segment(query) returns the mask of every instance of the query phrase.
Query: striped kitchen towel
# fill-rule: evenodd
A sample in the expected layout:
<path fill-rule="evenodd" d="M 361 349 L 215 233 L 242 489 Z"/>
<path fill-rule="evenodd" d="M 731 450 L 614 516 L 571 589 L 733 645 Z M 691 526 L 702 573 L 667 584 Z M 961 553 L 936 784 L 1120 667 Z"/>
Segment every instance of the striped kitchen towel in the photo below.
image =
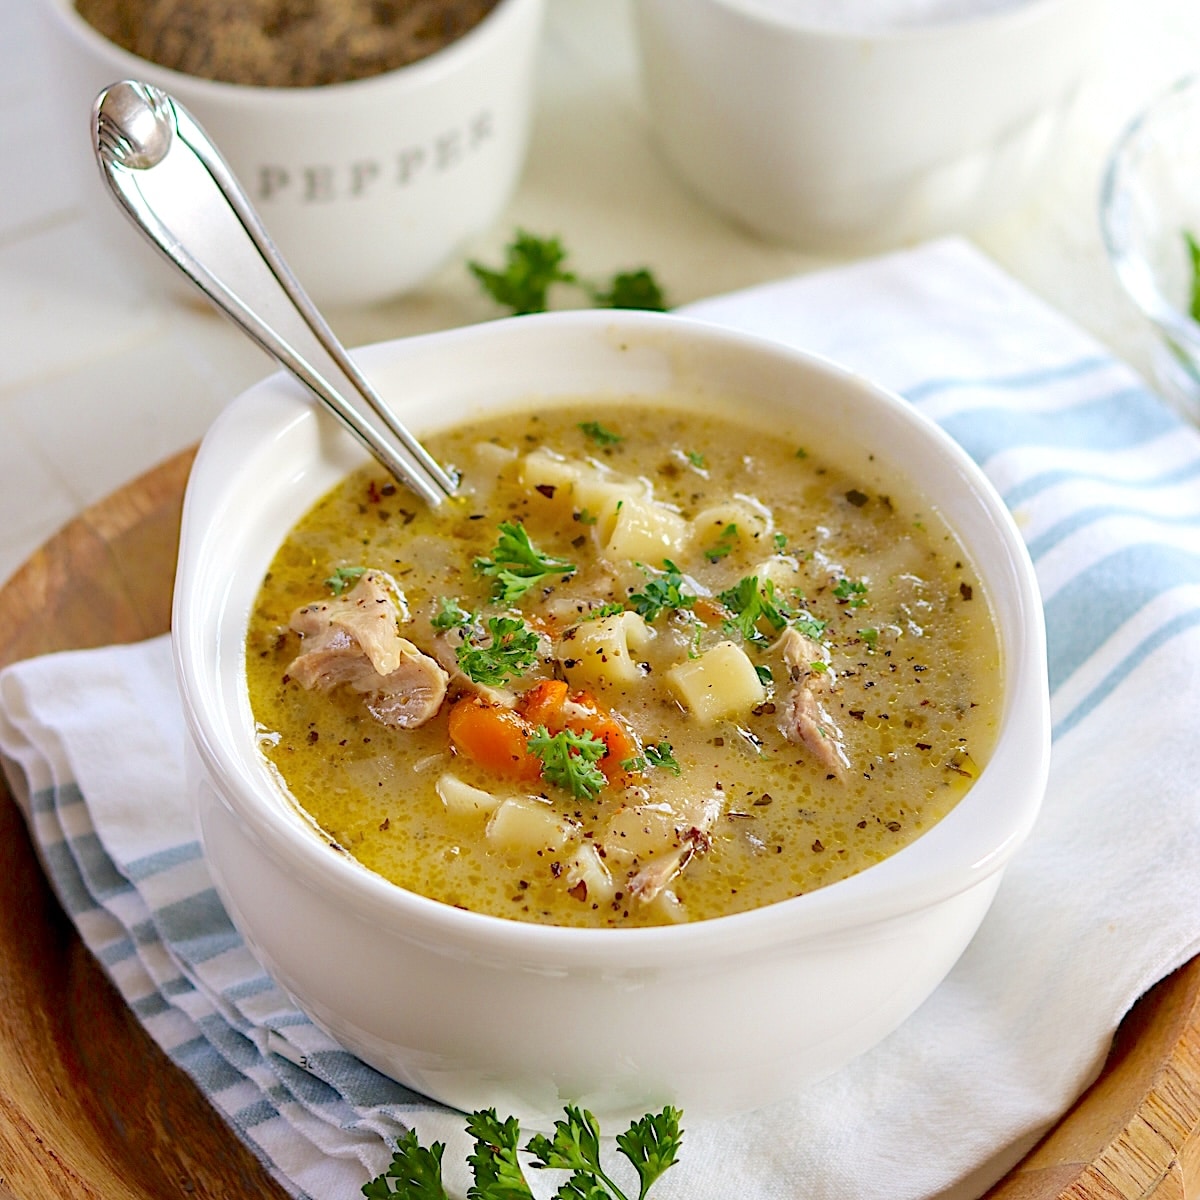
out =
<path fill-rule="evenodd" d="M 654 1189 L 655 1200 L 804 1197 L 808 1200 L 963 1200 L 980 1194 L 1030 1148 L 1097 1073 L 1119 1019 L 1148 986 L 1200 951 L 1200 792 L 1190 776 L 1200 695 L 1200 435 L 1177 419 L 1131 371 L 958 239 L 691 305 L 691 315 L 814 349 L 900 392 L 945 427 L 984 467 L 1014 512 L 1036 562 L 1047 616 L 1055 739 L 1047 804 L 1032 837 L 1013 862 L 981 931 L 941 987 L 895 1035 L 824 1082 L 768 1109 L 717 1122 L 688 1123 L 681 1162 Z M 451 1192 L 465 1194 L 468 1143 L 460 1117 L 385 1079 L 333 1045 L 290 1005 L 249 953 L 216 900 L 182 795 L 182 720 L 165 638 L 140 645 L 58 655 L 17 665 L 0 675 L 0 746 L 50 877 L 82 936 L 149 1031 L 293 1194 L 323 1200 L 350 1198 L 389 1158 L 388 1141 L 406 1126 L 445 1142 Z"/>

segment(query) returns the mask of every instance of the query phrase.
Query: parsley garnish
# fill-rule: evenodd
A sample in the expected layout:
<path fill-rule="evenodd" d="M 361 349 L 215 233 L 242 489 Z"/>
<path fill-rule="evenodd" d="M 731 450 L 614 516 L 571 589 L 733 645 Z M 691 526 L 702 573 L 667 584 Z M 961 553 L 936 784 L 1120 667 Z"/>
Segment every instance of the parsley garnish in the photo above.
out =
<path fill-rule="evenodd" d="M 878 630 L 874 628 L 864 628 L 857 631 L 859 635 L 867 646 L 869 650 L 873 650 L 877 647 L 879 634 Z"/>
<path fill-rule="evenodd" d="M 504 616 L 493 616 L 488 619 L 486 627 L 490 640 L 488 645 L 480 645 L 469 633 L 456 649 L 457 662 L 465 675 L 474 682 L 490 686 L 498 686 L 508 678 L 520 675 L 534 665 L 537 659 L 538 635 L 520 619 Z"/>
<path fill-rule="evenodd" d="M 562 266 L 567 254 L 557 237 L 542 238 L 518 229 L 513 242 L 506 248 L 506 261 L 502 270 L 493 270 L 471 260 L 467 266 L 493 300 L 518 315 L 546 311 L 549 287 L 556 283 L 576 284 L 576 276 Z"/>
<path fill-rule="evenodd" d="M 588 611 L 584 616 L 583 620 L 596 620 L 619 614 L 625 611 L 624 605 L 618 602 L 610 602 Z"/>
<path fill-rule="evenodd" d="M 324 584 L 334 596 L 339 596 L 352 587 L 368 569 L 362 566 L 337 567 L 331 575 L 324 580 Z"/>
<path fill-rule="evenodd" d="M 623 761 L 621 767 L 631 771 L 642 771 L 653 768 L 665 769 L 677 777 L 681 772 L 680 765 L 674 756 L 672 743 L 664 740 L 654 745 L 645 746 L 643 754 Z"/>
<path fill-rule="evenodd" d="M 645 268 L 615 273 L 607 285 L 601 285 L 581 278 L 566 266 L 567 253 L 558 237 L 541 237 L 520 229 L 506 249 L 504 266 L 498 271 L 471 260 L 467 266 L 488 295 L 517 315 L 546 311 L 549 291 L 554 284 L 568 285 L 583 291 L 595 305 L 612 308 L 664 311 L 667 306 L 663 291 L 650 271 Z"/>
<path fill-rule="evenodd" d="M 664 740 L 654 745 L 647 745 L 644 749 L 644 756 L 650 766 L 668 770 L 672 774 L 678 776 L 681 770 L 680 765 L 674 756 L 672 743 Z"/>
<path fill-rule="evenodd" d="M 607 744 L 588 730 L 580 732 L 564 729 L 552 736 L 543 724 L 527 740 L 527 749 L 542 760 L 542 775 L 548 781 L 568 791 L 576 798 L 593 798 L 607 783 L 606 777 L 595 763 L 607 753 Z"/>
<path fill-rule="evenodd" d="M 774 582 L 768 578 L 761 583 L 757 576 L 745 576 L 733 587 L 719 594 L 718 599 L 732 615 L 723 625 L 727 632 L 738 633 L 746 640 L 757 645 L 764 645 L 769 640 L 759 624 L 765 620 L 776 633 L 786 625 L 790 614 L 776 602 Z"/>
<path fill-rule="evenodd" d="M 408 1130 L 398 1139 L 391 1163 L 384 1173 L 365 1184 L 361 1190 L 367 1200 L 386 1200 L 390 1197 L 399 1197 L 403 1200 L 448 1200 L 441 1178 L 441 1165 L 445 1144 L 435 1141 L 429 1148 L 421 1147 L 415 1130 Z"/>
<path fill-rule="evenodd" d="M 867 584 L 860 580 L 852 580 L 843 576 L 833 590 L 833 594 L 838 600 L 846 603 L 849 608 L 854 609 L 859 608 L 866 604 Z"/>
<path fill-rule="evenodd" d="M 511 604 L 544 579 L 553 576 L 568 577 L 576 571 L 575 565 L 569 561 L 544 555 L 533 546 L 525 529 L 520 523 L 502 522 L 498 527 L 500 537 L 490 558 L 479 557 L 474 560 L 475 571 L 494 578 L 494 596 L 500 603 Z"/>
<path fill-rule="evenodd" d="M 601 307 L 617 309 L 635 309 L 655 311 L 665 311 L 667 306 L 663 291 L 652 273 L 646 268 L 616 273 L 612 278 L 607 288 L 587 287 L 594 303 Z"/>
<path fill-rule="evenodd" d="M 600 1129 L 591 1112 L 569 1105 L 564 1108 L 565 1119 L 556 1122 L 552 1136 L 534 1135 L 524 1148 L 534 1169 L 570 1171 L 570 1176 L 554 1194 L 561 1200 L 630 1200 L 605 1171 L 600 1156 Z M 493 1108 L 470 1114 L 465 1127 L 475 1140 L 473 1153 L 467 1157 L 475 1180 L 468 1192 L 469 1200 L 534 1200 L 520 1163 L 520 1129 L 514 1117 L 501 1121 Z M 421 1147 L 414 1131 L 407 1132 L 398 1140 L 391 1163 L 385 1172 L 362 1187 L 366 1200 L 450 1200 L 440 1178 L 444 1143 L 434 1142 L 428 1149 Z M 682 1139 L 680 1110 L 667 1106 L 660 1113 L 643 1116 L 615 1139 L 618 1150 L 635 1169 L 640 1184 L 636 1200 L 644 1200 L 654 1183 L 676 1162 Z"/>
<path fill-rule="evenodd" d="M 776 532 L 773 536 L 773 542 L 774 548 L 777 553 L 783 553 L 787 547 L 788 541 L 787 535 L 781 532 Z"/>
<path fill-rule="evenodd" d="M 462 608 L 456 600 L 446 597 L 441 597 L 437 611 L 431 619 L 431 625 L 436 630 L 443 631 L 455 628 L 466 628 L 474 623 L 475 617 Z"/>
<path fill-rule="evenodd" d="M 520 1200 L 532 1196 L 518 1159 L 519 1123 L 512 1116 L 501 1122 L 493 1108 L 473 1113 L 467 1120 L 466 1130 L 476 1139 L 474 1150 L 467 1160 L 473 1171 L 475 1186 L 468 1192 L 472 1200 Z"/>
<path fill-rule="evenodd" d="M 677 566 L 669 560 L 664 559 L 662 574 L 650 574 L 651 569 L 642 564 L 638 564 L 649 576 L 643 591 L 631 593 L 629 599 L 637 613 L 651 623 L 665 610 L 689 609 L 694 605 L 696 597 L 691 593 L 683 591 L 685 580 Z"/>
<path fill-rule="evenodd" d="M 806 612 L 799 612 L 790 614 L 790 623 L 803 635 L 815 641 L 819 641 L 822 637 L 828 622 L 817 618 Z"/>
<path fill-rule="evenodd" d="M 1184 229 L 1183 234 L 1188 252 L 1191 273 L 1190 280 L 1188 311 L 1193 320 L 1200 322 L 1200 243 L 1190 231 Z"/>
<path fill-rule="evenodd" d="M 738 536 L 738 528 L 736 524 L 731 523 L 724 526 L 713 545 L 704 551 L 705 558 L 710 562 L 714 563 L 729 555 L 735 548 Z"/>
<path fill-rule="evenodd" d="M 696 451 L 685 451 L 685 456 L 689 464 L 696 469 L 701 470 L 705 468 L 707 464 L 704 454 Z"/>
<path fill-rule="evenodd" d="M 623 440 L 622 436 L 608 429 L 596 421 L 579 422 L 578 428 L 592 441 L 601 446 L 609 446 L 618 444 Z"/>

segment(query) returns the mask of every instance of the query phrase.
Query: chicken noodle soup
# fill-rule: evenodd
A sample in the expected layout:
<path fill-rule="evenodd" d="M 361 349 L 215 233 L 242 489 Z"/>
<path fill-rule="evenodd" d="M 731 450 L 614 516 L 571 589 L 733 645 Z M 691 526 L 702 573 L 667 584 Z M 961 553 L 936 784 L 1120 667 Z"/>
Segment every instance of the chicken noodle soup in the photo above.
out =
<path fill-rule="evenodd" d="M 899 850 L 946 814 L 962 796 L 991 750 L 999 717 L 1002 665 L 990 604 L 952 531 L 868 461 L 850 472 L 800 443 L 743 426 L 727 414 L 609 402 L 497 417 L 427 439 L 434 454 L 462 472 L 461 496 L 432 511 L 369 465 L 348 477 L 300 520 L 272 562 L 248 627 L 247 680 L 262 747 L 292 796 L 335 847 L 400 886 L 446 903 L 506 918 L 574 926 L 629 926 L 706 919 L 790 898 L 853 874 Z"/>

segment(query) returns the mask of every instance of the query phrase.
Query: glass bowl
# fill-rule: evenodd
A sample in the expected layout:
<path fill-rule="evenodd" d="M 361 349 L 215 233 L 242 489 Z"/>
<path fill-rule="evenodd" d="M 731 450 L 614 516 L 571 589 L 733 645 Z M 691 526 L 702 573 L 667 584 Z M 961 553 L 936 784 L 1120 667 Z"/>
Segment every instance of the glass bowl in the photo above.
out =
<path fill-rule="evenodd" d="M 1200 232 L 1200 73 L 1181 79 L 1145 109 L 1126 129 L 1113 149 L 1102 183 L 1100 210 L 1101 228 L 1109 258 L 1123 287 L 1159 333 L 1152 355 L 1157 381 L 1166 397 L 1191 421 L 1200 422 Z"/>

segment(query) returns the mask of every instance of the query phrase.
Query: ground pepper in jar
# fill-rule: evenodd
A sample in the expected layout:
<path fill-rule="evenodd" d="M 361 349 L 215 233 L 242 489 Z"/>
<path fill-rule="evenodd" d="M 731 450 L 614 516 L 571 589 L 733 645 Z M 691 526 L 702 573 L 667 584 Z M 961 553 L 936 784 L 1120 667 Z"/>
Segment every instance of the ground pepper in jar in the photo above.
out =
<path fill-rule="evenodd" d="M 137 56 L 185 74 L 237 84 L 278 87 L 312 87 L 370 77 L 424 58 L 466 34 L 494 8 L 498 0 L 76 0 L 77 12 L 106 38 Z"/>

